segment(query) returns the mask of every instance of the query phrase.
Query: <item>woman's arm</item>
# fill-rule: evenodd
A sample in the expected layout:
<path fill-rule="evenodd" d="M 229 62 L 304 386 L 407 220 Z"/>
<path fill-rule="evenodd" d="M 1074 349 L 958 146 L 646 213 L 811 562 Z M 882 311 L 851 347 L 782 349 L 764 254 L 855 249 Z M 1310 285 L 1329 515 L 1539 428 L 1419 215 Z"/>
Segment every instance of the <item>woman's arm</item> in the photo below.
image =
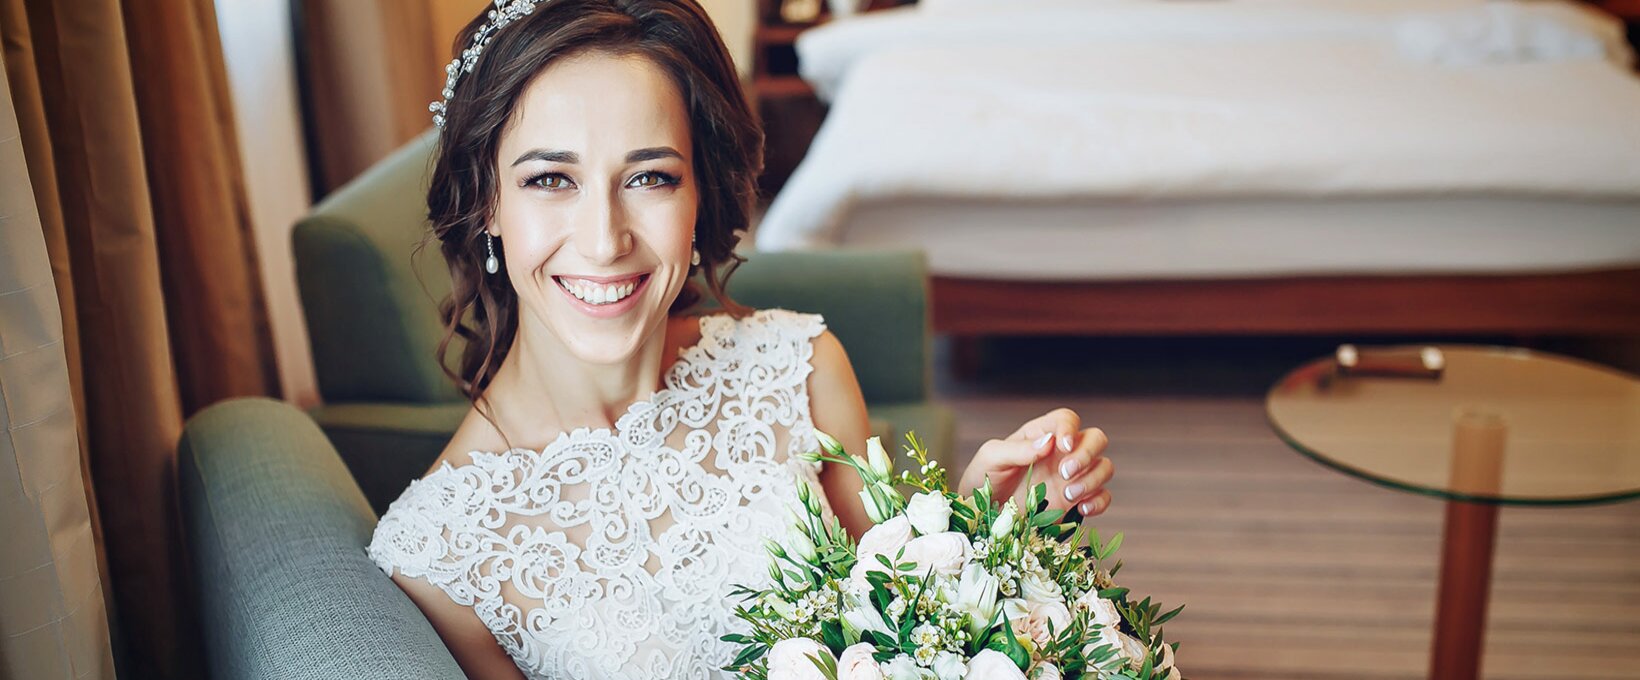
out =
<path fill-rule="evenodd" d="M 395 574 L 391 579 L 407 593 L 433 626 L 469 680 L 524 680 L 524 675 L 509 655 L 502 649 L 492 633 L 478 617 L 473 609 L 456 603 L 436 586 L 422 579 Z"/>
<path fill-rule="evenodd" d="M 869 421 L 861 389 L 845 351 L 833 334 L 828 329 L 814 340 L 813 369 L 808 380 L 811 415 L 817 429 L 836 438 L 848 453 L 864 455 L 866 441 L 870 435 Z M 858 495 L 864 485 L 853 469 L 840 464 L 826 464 L 821 468 L 820 481 L 832 509 L 846 529 L 857 539 L 873 525 L 866 513 Z"/>

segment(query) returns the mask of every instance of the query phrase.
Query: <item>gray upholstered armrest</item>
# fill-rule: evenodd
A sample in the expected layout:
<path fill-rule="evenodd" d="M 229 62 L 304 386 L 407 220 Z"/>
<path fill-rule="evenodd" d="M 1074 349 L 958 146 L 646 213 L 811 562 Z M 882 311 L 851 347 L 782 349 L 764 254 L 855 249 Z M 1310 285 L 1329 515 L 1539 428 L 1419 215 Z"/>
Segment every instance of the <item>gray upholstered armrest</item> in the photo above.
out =
<path fill-rule="evenodd" d="M 346 678 L 350 679 L 461 678 L 463 674 L 437 634 L 411 600 L 370 561 L 365 551 L 377 519 L 328 440 L 306 415 L 288 404 L 265 399 L 244 399 L 220 403 L 200 413 L 187 424 L 179 445 L 179 478 L 188 539 L 195 570 L 212 677 L 221 680 L 248 678 Z"/>

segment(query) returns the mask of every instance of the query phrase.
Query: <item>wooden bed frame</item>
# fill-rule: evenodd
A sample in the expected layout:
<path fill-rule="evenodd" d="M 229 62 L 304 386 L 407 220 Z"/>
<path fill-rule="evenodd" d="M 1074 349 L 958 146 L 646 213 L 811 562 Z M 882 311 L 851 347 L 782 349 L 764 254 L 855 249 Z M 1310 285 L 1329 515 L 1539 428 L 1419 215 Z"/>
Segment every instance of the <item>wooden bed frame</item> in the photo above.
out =
<path fill-rule="evenodd" d="M 1525 337 L 1568 336 L 1640 338 L 1640 268 L 1582 273 L 1537 275 L 1322 277 L 1197 281 L 1029 282 L 934 276 L 931 285 L 932 330 L 960 339 L 988 335 L 1371 334 L 1501 334 Z"/>

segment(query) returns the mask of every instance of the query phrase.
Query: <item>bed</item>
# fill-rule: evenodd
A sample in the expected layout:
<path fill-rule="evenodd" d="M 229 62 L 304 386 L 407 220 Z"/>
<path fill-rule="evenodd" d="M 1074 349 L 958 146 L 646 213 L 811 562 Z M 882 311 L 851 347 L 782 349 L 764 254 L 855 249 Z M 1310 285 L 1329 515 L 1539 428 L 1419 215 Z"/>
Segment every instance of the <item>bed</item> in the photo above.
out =
<path fill-rule="evenodd" d="M 1640 336 L 1640 87 L 1618 24 L 1570 2 L 1483 3 L 1478 0 L 924 0 L 923 6 L 876 13 L 810 30 L 798 43 L 803 74 L 832 107 L 808 154 L 764 215 L 755 236 L 758 249 L 917 248 L 929 253 L 935 331 L 960 336 L 1011 333 L 1483 333 Z"/>

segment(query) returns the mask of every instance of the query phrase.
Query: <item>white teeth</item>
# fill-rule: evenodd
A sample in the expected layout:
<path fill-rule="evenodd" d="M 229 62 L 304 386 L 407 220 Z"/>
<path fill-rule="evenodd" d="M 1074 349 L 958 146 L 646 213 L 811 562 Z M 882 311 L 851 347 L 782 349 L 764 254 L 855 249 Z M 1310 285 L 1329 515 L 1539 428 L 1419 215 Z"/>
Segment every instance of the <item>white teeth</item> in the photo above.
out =
<path fill-rule="evenodd" d="M 560 284 L 568 291 L 577 298 L 594 305 L 610 304 L 624 299 L 633 293 L 636 287 L 636 282 L 619 285 L 601 285 L 589 283 L 576 282 L 560 279 Z"/>

